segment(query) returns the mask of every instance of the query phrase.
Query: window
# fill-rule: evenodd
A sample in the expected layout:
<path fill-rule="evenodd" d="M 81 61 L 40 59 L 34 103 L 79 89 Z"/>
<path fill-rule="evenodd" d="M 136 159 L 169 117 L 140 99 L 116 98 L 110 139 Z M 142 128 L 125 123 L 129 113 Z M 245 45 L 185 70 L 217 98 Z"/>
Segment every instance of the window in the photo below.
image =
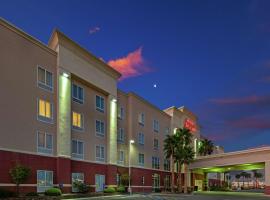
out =
<path fill-rule="evenodd" d="M 43 132 L 38 132 L 37 135 L 37 150 L 39 153 L 48 154 L 52 154 L 53 152 L 53 136 L 50 134 Z"/>
<path fill-rule="evenodd" d="M 139 133 L 138 143 L 141 145 L 144 145 L 144 134 L 143 133 Z"/>
<path fill-rule="evenodd" d="M 53 91 L 53 80 L 52 73 L 40 67 L 38 67 L 38 86 L 41 88 L 45 89 L 49 91 Z"/>
<path fill-rule="evenodd" d="M 144 166 L 144 154 L 140 153 L 139 152 L 138 158 L 139 156 L 138 160 L 139 166 Z"/>
<path fill-rule="evenodd" d="M 101 111 L 99 112 L 104 112 L 105 108 L 104 107 L 104 98 L 100 96 L 96 95 L 96 110 Z"/>
<path fill-rule="evenodd" d="M 164 170 L 169 171 L 170 171 L 170 160 L 165 158 L 164 161 Z"/>
<path fill-rule="evenodd" d="M 159 147 L 159 143 L 158 139 L 154 139 L 154 148 L 156 151 Z"/>
<path fill-rule="evenodd" d="M 74 158 L 83 159 L 84 157 L 84 143 L 82 141 L 76 140 L 72 140 L 72 157 Z"/>
<path fill-rule="evenodd" d="M 119 106 L 118 107 L 118 118 L 122 120 L 124 117 L 124 108 Z"/>
<path fill-rule="evenodd" d="M 165 129 L 165 135 L 169 135 L 170 133 L 170 128 L 168 127 L 166 128 Z"/>
<path fill-rule="evenodd" d="M 84 92 L 83 88 L 73 83 L 72 86 L 72 97 L 73 101 L 77 102 L 78 103 L 83 104 L 84 102 Z"/>
<path fill-rule="evenodd" d="M 96 135 L 102 137 L 104 137 L 105 133 L 105 126 L 103 121 L 97 120 L 96 121 Z"/>
<path fill-rule="evenodd" d="M 124 155 L 124 151 L 123 150 L 119 150 L 118 155 L 118 164 L 124 164 L 124 160 L 125 156 Z"/>
<path fill-rule="evenodd" d="M 153 129 L 155 132 L 159 132 L 159 122 L 157 120 L 153 120 Z"/>
<path fill-rule="evenodd" d="M 78 187 L 75 187 L 75 183 L 84 183 L 84 174 L 82 173 L 72 173 L 72 192 L 79 192 L 79 191 Z"/>
<path fill-rule="evenodd" d="M 53 122 L 53 106 L 49 101 L 41 100 L 43 99 L 38 99 L 38 118 L 39 120 L 51 123 Z"/>
<path fill-rule="evenodd" d="M 118 130 L 117 139 L 118 142 L 123 143 L 124 141 L 124 132 L 123 128 L 119 128 Z"/>
<path fill-rule="evenodd" d="M 96 148 L 96 161 L 99 161 L 104 162 L 105 160 L 105 147 L 100 145 L 97 145 Z"/>
<path fill-rule="evenodd" d="M 145 117 L 144 113 L 140 113 L 138 117 L 138 121 L 140 125 L 144 125 L 145 121 Z"/>
<path fill-rule="evenodd" d="M 83 130 L 83 115 L 79 113 L 73 111 L 72 114 L 72 128 L 78 130 Z"/>
<path fill-rule="evenodd" d="M 152 157 L 152 168 L 155 169 L 160 169 L 160 159 L 157 157 Z"/>
<path fill-rule="evenodd" d="M 53 187 L 53 173 L 52 171 L 38 170 L 37 173 L 37 192 L 44 192 L 48 189 Z"/>

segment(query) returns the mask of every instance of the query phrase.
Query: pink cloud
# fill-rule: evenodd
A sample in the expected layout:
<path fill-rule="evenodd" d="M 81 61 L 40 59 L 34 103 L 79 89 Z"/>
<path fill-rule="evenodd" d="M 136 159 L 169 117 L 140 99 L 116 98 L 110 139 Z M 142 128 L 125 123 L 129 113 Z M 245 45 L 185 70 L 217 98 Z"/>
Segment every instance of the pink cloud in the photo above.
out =
<path fill-rule="evenodd" d="M 93 27 L 89 29 L 89 34 L 93 34 L 101 30 L 100 27 Z"/>
<path fill-rule="evenodd" d="M 126 78 L 139 76 L 141 75 L 149 72 L 153 70 L 152 69 L 146 66 L 146 64 L 145 60 L 142 55 L 142 47 L 141 47 L 136 50 L 128 54 L 127 56 L 113 60 L 108 61 L 108 65 L 109 65 L 113 68 L 121 73 L 122 75 L 121 80 L 126 79 Z"/>
<path fill-rule="evenodd" d="M 229 125 L 236 128 L 253 129 L 270 129 L 270 121 L 263 118 L 249 117 L 245 118 L 244 118 L 237 120 L 233 120 L 235 121 L 228 122 Z"/>
<path fill-rule="evenodd" d="M 215 103 L 215 104 L 224 105 L 233 105 L 248 104 L 252 104 L 265 103 L 269 102 L 270 104 L 270 97 L 268 96 L 258 96 L 255 95 L 251 96 L 235 98 L 217 99 L 211 99 L 208 101 Z"/>

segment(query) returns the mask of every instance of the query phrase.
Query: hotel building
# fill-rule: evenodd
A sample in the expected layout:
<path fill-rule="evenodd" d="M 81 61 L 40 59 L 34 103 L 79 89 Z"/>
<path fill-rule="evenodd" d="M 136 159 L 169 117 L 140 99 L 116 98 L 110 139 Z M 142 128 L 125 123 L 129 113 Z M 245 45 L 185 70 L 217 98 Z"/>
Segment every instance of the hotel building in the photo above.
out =
<path fill-rule="evenodd" d="M 22 192 L 34 191 L 43 192 L 48 188 L 60 185 L 65 193 L 74 190 L 71 183 L 75 180 L 80 180 L 92 187 L 92 191 L 102 191 L 105 185 L 118 185 L 123 174 L 128 174 L 130 162 L 131 172 L 131 183 L 133 191 L 151 191 L 156 188 L 165 189 L 170 187 L 170 161 L 164 158 L 163 147 L 163 142 L 167 134 L 172 134 L 176 127 L 188 127 L 193 133 L 194 150 L 197 154 L 198 145 L 200 138 L 200 130 L 197 117 L 185 107 L 172 107 L 161 110 L 133 92 L 126 93 L 117 89 L 117 82 L 121 74 L 99 59 L 58 30 L 54 30 L 47 46 L 46 45 L 0 18 L 0 65 L 1 98 L 0 105 L 1 109 L 0 144 L 0 187 L 14 188 L 8 171 L 18 163 L 31 168 L 31 177 L 22 186 Z M 194 185 L 194 177 L 198 176 L 189 172 L 188 185 Z M 134 139 L 134 143 L 129 142 Z"/>

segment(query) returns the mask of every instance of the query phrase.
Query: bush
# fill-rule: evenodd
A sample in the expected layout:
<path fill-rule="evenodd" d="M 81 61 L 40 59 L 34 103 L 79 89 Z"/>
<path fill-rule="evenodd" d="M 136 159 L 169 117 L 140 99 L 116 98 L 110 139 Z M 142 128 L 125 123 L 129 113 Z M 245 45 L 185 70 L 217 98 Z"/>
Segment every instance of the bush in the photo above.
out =
<path fill-rule="evenodd" d="M 30 192 L 25 195 L 26 196 L 31 197 L 35 197 L 40 195 L 36 192 Z"/>
<path fill-rule="evenodd" d="M 90 190 L 90 186 L 86 184 L 79 181 L 75 181 L 73 184 L 75 188 L 77 188 L 79 193 L 88 193 Z"/>
<path fill-rule="evenodd" d="M 1 188 L 0 189 L 0 198 L 4 198 L 15 197 L 16 196 L 14 192 Z"/>
<path fill-rule="evenodd" d="M 46 189 L 45 194 L 47 196 L 61 196 L 62 194 L 61 190 L 57 188 L 51 188 L 47 190 Z"/>
<path fill-rule="evenodd" d="M 114 187 L 110 187 L 110 186 L 104 190 L 104 193 L 115 193 L 116 191 Z"/>
<path fill-rule="evenodd" d="M 121 185 L 122 186 L 117 187 L 116 191 L 122 193 L 126 192 L 125 187 Z"/>

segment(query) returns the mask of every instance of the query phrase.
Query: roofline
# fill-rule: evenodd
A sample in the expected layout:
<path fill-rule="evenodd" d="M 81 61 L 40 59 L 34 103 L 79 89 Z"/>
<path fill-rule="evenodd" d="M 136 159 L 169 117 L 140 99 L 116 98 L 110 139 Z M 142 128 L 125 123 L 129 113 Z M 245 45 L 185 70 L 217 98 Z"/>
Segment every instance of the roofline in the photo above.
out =
<path fill-rule="evenodd" d="M 219 157 L 230 156 L 244 154 L 257 152 L 264 151 L 270 151 L 270 146 L 266 146 L 268 147 L 264 147 L 249 149 L 243 150 L 231 152 L 216 154 L 212 155 L 204 156 L 197 157 L 195 161 L 198 160 L 198 161 L 206 159 L 217 158 Z"/>
<path fill-rule="evenodd" d="M 171 117 L 171 116 L 156 106 L 145 99 L 137 94 L 133 92 L 128 92 L 127 95 L 129 96 L 133 96 L 135 97 L 144 103 L 149 105 L 156 110 L 165 115 L 169 117 L 170 119 Z"/>
<path fill-rule="evenodd" d="M 0 24 L 12 31 L 28 40 L 29 41 L 43 49 L 50 53 L 54 55 L 57 55 L 57 52 L 50 48 L 45 44 L 36 38 L 30 35 L 24 31 L 13 24 L 7 21 L 1 17 L 0 18 Z"/>
<path fill-rule="evenodd" d="M 79 44 L 66 35 L 62 32 L 56 28 L 53 31 L 49 40 L 48 43 L 49 44 L 51 43 L 53 39 L 55 34 L 59 34 L 60 36 L 64 38 L 77 47 L 84 52 L 93 59 L 97 62 L 102 65 L 107 69 L 114 74 L 117 79 L 119 79 L 122 75 L 122 74 L 110 66 L 108 64 L 97 57 L 92 53 L 90 51 L 83 47 Z"/>

